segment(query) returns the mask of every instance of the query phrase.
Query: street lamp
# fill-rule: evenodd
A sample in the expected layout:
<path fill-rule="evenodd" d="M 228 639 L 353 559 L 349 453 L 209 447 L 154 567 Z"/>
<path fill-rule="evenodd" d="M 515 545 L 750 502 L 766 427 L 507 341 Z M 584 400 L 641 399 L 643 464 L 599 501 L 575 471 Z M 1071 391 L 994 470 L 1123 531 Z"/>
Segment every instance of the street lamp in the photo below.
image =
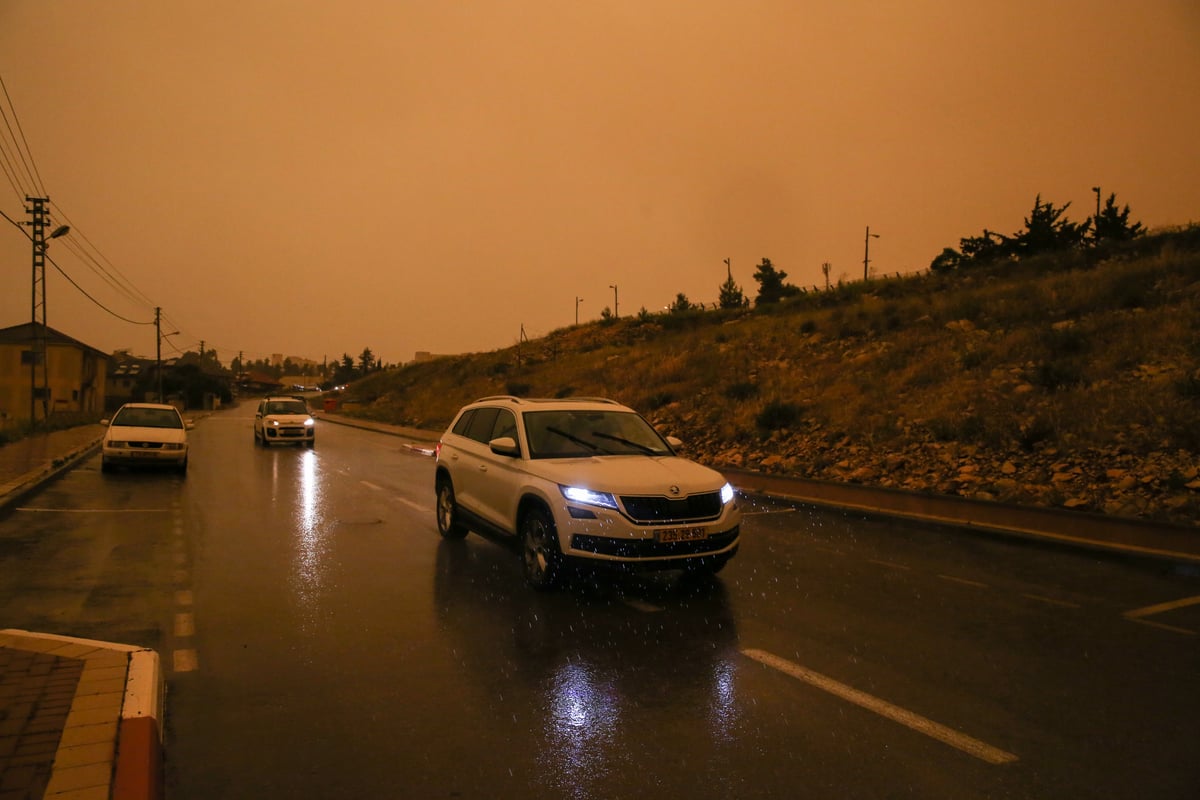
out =
<path fill-rule="evenodd" d="M 879 238 L 879 234 L 872 234 L 868 225 L 866 229 L 864 254 L 864 258 L 863 262 L 864 266 L 864 281 L 869 280 L 869 272 L 868 268 L 869 262 L 869 242 L 871 238 Z"/>
<path fill-rule="evenodd" d="M 609 288 L 613 289 L 614 293 L 614 301 L 613 318 L 615 319 L 619 317 L 618 294 L 618 288 L 615 284 L 613 285 L 609 285 Z"/>
<path fill-rule="evenodd" d="M 579 306 L 583 299 L 583 298 L 576 296 L 575 299 L 575 325 L 579 325 Z"/>

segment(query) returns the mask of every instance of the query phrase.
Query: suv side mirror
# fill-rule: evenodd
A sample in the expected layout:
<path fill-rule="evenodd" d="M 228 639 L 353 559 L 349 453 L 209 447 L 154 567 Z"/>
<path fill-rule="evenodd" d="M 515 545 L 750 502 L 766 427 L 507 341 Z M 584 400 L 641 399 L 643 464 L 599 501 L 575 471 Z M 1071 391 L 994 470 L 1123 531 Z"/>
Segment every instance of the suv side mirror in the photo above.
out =
<path fill-rule="evenodd" d="M 516 458 L 520 456 L 520 450 L 515 439 L 511 437 L 500 437 L 490 441 L 489 446 L 492 452 L 499 455 Z"/>

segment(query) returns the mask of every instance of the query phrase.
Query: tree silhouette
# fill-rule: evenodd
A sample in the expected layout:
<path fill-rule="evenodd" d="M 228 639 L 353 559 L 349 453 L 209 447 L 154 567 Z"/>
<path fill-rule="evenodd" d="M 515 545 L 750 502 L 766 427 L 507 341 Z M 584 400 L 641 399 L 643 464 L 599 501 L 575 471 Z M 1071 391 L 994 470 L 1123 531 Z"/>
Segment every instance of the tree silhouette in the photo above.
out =
<path fill-rule="evenodd" d="M 679 313 L 686 312 L 697 307 L 692 304 L 683 292 L 679 292 L 675 300 L 670 307 L 670 313 Z"/>
<path fill-rule="evenodd" d="M 1042 203 L 1039 193 L 1035 199 L 1035 205 L 1029 216 L 1025 220 L 1025 228 L 1010 237 L 1003 237 L 1004 244 L 1012 248 L 1013 254 L 1021 258 L 1048 252 L 1078 247 L 1082 244 L 1091 226 L 1091 219 L 1081 223 L 1072 223 L 1063 216 L 1071 203 L 1056 208 L 1051 202 Z"/>
<path fill-rule="evenodd" d="M 776 269 L 768 258 L 763 257 L 753 277 L 760 285 L 757 300 L 758 304 L 778 303 L 783 297 L 798 293 L 798 288 L 784 284 L 787 273 Z"/>
<path fill-rule="evenodd" d="M 1118 210 L 1115 200 L 1115 192 L 1109 195 L 1103 209 L 1093 222 L 1094 234 L 1097 241 L 1103 240 L 1124 241 L 1135 238 L 1143 234 L 1145 230 L 1140 222 L 1129 223 L 1130 208 L 1127 203 L 1123 209 Z"/>
<path fill-rule="evenodd" d="M 726 281 L 720 286 L 719 301 L 719 307 L 722 309 L 737 309 L 745 305 L 745 299 L 742 289 L 736 283 L 732 277 L 730 271 Z"/>

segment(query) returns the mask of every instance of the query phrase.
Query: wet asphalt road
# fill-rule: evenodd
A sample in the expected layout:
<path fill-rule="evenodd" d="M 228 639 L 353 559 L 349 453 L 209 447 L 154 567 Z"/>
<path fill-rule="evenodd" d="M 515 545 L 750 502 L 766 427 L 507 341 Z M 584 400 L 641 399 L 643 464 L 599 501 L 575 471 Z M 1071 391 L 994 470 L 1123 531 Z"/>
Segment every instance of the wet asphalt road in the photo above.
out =
<path fill-rule="evenodd" d="M 688 583 L 669 573 L 638 579 L 577 581 L 561 591 L 540 595 L 524 587 L 514 551 L 474 535 L 459 543 L 439 540 L 433 516 L 432 462 L 393 437 L 330 425 L 320 426 L 315 450 L 255 447 L 248 406 L 211 415 L 195 427 L 189 476 L 100 472 L 95 458 L 0 519 L 0 611 L 5 626 L 151 646 L 161 652 L 168 679 L 166 714 L 168 796 L 174 799 L 265 797 L 543 798 L 728 797 L 1195 797 L 1200 778 L 1193 754 L 1200 739 L 1200 603 L 1196 575 L 1081 554 L 756 501 L 749 504 L 742 552 L 714 582 Z"/>

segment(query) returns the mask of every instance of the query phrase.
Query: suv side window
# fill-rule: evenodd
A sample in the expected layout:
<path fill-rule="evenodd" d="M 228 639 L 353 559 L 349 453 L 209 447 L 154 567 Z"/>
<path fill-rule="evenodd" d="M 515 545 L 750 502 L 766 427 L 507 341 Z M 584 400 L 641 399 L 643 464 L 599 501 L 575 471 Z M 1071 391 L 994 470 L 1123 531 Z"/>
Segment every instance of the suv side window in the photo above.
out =
<path fill-rule="evenodd" d="M 485 444 L 491 440 L 497 417 L 500 412 L 500 408 L 477 408 L 464 434 L 469 438 Z"/>
<path fill-rule="evenodd" d="M 515 415 L 510 411 L 506 409 L 500 409 L 494 424 L 493 431 L 490 436 L 489 441 L 493 439 L 504 437 L 511 437 L 514 441 L 518 440 L 518 435 Z"/>
<path fill-rule="evenodd" d="M 468 428 L 475 414 L 475 410 L 468 410 L 461 415 L 452 428 L 454 434 L 466 437 Z"/>

